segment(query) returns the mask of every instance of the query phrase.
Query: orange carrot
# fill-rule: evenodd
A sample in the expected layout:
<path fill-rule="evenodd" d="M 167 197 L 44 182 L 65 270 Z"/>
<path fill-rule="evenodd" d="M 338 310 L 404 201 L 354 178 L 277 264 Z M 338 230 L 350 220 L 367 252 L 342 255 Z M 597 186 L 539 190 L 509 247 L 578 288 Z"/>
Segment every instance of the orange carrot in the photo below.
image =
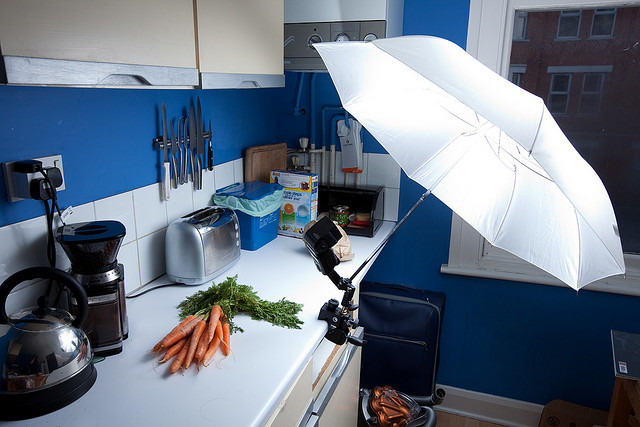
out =
<path fill-rule="evenodd" d="M 197 346 L 201 336 L 203 333 L 206 326 L 206 321 L 200 320 L 197 325 L 193 332 L 188 346 L 188 350 L 186 358 L 184 362 L 185 369 L 189 367 L 194 356 L 197 348 Z"/>
<path fill-rule="evenodd" d="M 166 337 L 161 340 L 161 344 L 160 348 L 166 348 L 174 344 L 181 339 L 186 338 L 195 329 L 198 323 L 205 317 L 201 315 L 194 318 L 189 322 L 176 330 L 169 333 Z"/>
<path fill-rule="evenodd" d="M 187 354 L 188 349 L 188 345 L 184 345 L 172 363 L 170 367 L 170 371 L 171 373 L 175 373 L 182 366 Z"/>
<path fill-rule="evenodd" d="M 201 360 L 201 363 L 206 367 L 209 362 L 216 352 L 219 346 L 221 341 L 220 339 L 221 338 L 216 335 L 209 346 L 204 356 Z"/>
<path fill-rule="evenodd" d="M 208 327 L 205 327 L 205 329 L 199 339 L 194 357 L 197 360 L 201 360 L 204 355 L 206 352 L 210 342 L 208 339 L 208 333 L 207 331 Z"/>
<path fill-rule="evenodd" d="M 168 336 L 177 332 L 177 330 L 184 326 L 188 323 L 193 319 L 196 317 L 193 315 L 189 315 L 175 327 L 174 327 L 170 333 L 166 335 L 163 339 L 155 345 L 152 351 L 156 352 L 162 349 L 163 347 L 163 340 L 167 338 Z"/>
<path fill-rule="evenodd" d="M 225 356 L 229 355 L 230 351 L 230 329 L 229 324 L 230 323 L 226 322 L 222 325 L 223 332 L 222 347 L 222 351 Z"/>
<path fill-rule="evenodd" d="M 221 340 L 223 339 L 223 333 L 222 322 L 221 320 L 217 323 L 216 327 L 216 331 L 215 336 Z"/>
<path fill-rule="evenodd" d="M 164 356 L 159 362 L 159 363 L 163 363 L 169 360 L 175 355 L 181 351 L 187 341 L 187 338 L 183 338 L 175 344 L 168 349 Z"/>
<path fill-rule="evenodd" d="M 209 319 L 208 336 L 208 340 L 207 345 L 213 340 L 218 322 L 223 313 L 219 305 L 214 305 L 212 308 Z"/>
<path fill-rule="evenodd" d="M 208 327 L 201 337 L 194 357 L 198 360 L 202 359 L 207 350 L 209 345 L 213 339 L 215 334 L 216 326 L 218 322 L 220 317 L 223 313 L 219 305 L 214 305 L 211 310 L 208 323 Z"/>

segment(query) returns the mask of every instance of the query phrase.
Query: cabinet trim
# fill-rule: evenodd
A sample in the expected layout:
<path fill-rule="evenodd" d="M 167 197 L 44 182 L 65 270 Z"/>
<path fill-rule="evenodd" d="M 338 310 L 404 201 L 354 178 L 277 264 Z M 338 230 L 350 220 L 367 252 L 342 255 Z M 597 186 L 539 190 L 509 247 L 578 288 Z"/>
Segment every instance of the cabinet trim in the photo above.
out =
<path fill-rule="evenodd" d="M 78 85 L 101 86 L 198 86 L 198 69 L 192 68 L 110 63 L 24 57 L 18 56 L 3 56 L 7 83 L 12 84 L 41 85 Z"/>
<path fill-rule="evenodd" d="M 235 88 L 239 89 L 246 88 L 273 88 L 285 86 L 285 76 L 276 74 L 253 74 L 219 73 L 201 73 L 201 85 L 202 89 L 224 89 Z"/>

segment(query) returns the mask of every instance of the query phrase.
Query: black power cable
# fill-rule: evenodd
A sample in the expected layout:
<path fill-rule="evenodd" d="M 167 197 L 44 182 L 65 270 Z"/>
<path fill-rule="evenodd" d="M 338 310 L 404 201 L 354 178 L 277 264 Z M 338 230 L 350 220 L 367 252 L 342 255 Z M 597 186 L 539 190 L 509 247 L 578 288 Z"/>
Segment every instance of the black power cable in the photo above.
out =
<path fill-rule="evenodd" d="M 47 258 L 51 267 L 56 268 L 56 252 L 55 241 L 53 232 L 54 210 L 55 209 L 62 224 L 66 225 L 62 217 L 58 204 L 56 187 L 52 181 L 47 170 L 38 165 L 35 170 L 42 175 L 47 185 L 44 186 L 46 194 L 51 201 L 51 208 L 49 205 L 47 197 L 42 197 L 46 216 L 47 230 Z M 50 296 L 53 290 L 53 280 L 50 280 L 48 286 L 46 294 Z M 56 299 L 56 306 L 63 291 L 59 290 Z"/>

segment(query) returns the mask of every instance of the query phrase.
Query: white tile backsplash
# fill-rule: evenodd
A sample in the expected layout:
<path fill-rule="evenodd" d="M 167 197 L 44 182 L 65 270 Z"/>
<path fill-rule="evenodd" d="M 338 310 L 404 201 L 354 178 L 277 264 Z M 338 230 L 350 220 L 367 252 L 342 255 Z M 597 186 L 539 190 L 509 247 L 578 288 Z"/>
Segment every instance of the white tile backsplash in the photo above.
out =
<path fill-rule="evenodd" d="M 218 166 L 216 166 L 213 171 L 203 170 L 203 182 L 202 189 L 193 193 L 193 202 L 194 210 L 196 210 L 213 204 L 212 200 L 216 189 L 217 174 L 216 173 Z M 226 173 L 230 174 L 231 178 L 233 176 L 231 171 L 228 172 L 229 166 L 225 166 Z M 224 165 L 233 164 L 229 162 Z"/>
<path fill-rule="evenodd" d="M 65 223 L 77 223 L 94 221 L 96 218 L 95 212 L 95 208 L 93 202 L 89 202 L 82 205 L 74 206 L 70 209 L 70 213 L 64 219 Z"/>
<path fill-rule="evenodd" d="M 166 227 L 168 223 L 166 203 L 161 199 L 161 187 L 160 183 L 155 183 L 150 185 L 133 190 L 133 204 L 137 237 L 139 239 Z"/>
<path fill-rule="evenodd" d="M 398 189 L 400 188 L 401 168 L 390 155 L 375 153 L 368 153 L 367 172 L 367 185 L 381 185 L 385 187 L 389 187 Z"/>
<path fill-rule="evenodd" d="M 171 190 L 169 201 L 162 201 L 159 182 L 154 184 L 74 207 L 73 212 L 64 220 L 68 224 L 96 220 L 117 220 L 125 225 L 127 232 L 118 255 L 118 262 L 125 265 L 125 289 L 130 291 L 155 279 L 165 273 L 164 241 L 166 226 L 174 220 L 197 209 L 211 204 L 213 195 L 217 189 L 243 180 L 243 158 L 214 166 L 214 171 L 203 170 L 203 189 L 195 192 L 192 182 Z M 32 266 L 48 264 L 46 253 L 46 220 L 43 216 L 0 228 L 0 260 L 0 282 L 16 271 Z M 385 187 L 384 202 L 384 220 L 397 220 L 400 178 L 400 169 L 391 157 L 383 154 L 365 153 L 364 160 L 365 170 L 361 177 L 362 185 L 381 185 Z M 71 267 L 62 249 L 57 246 L 57 266 L 66 269 Z M 342 181 L 335 181 L 339 185 L 344 184 L 345 174 L 340 171 Z M 347 179 L 354 182 L 355 177 L 351 176 Z"/>
<path fill-rule="evenodd" d="M 215 176 L 215 190 L 217 190 L 237 182 L 235 177 L 234 164 L 233 162 L 228 162 L 224 164 L 219 165 L 214 168 Z"/>
<path fill-rule="evenodd" d="M 165 230 L 161 230 L 138 239 L 138 256 L 140 276 L 140 280 L 142 284 L 149 283 L 162 275 L 166 272 L 165 253 Z"/>
<path fill-rule="evenodd" d="M 342 171 L 342 152 L 337 150 L 336 155 L 336 163 L 334 180 L 335 184 L 341 186 L 345 185 L 345 178 L 346 174 Z"/>
<path fill-rule="evenodd" d="M 168 224 L 181 217 L 195 210 L 194 207 L 194 202 L 195 194 L 193 194 L 192 185 L 190 184 L 184 184 L 175 189 L 171 188 L 170 197 L 167 206 Z"/>
<path fill-rule="evenodd" d="M 3 243 L 0 247 L 0 278 L 3 282 L 10 275 L 17 271 L 31 266 L 48 265 L 46 250 L 46 218 L 43 216 L 17 223 L 0 228 L 0 239 Z"/>
<path fill-rule="evenodd" d="M 141 286 L 141 282 L 139 266 L 138 245 L 138 241 L 135 240 L 127 244 L 122 245 L 118 253 L 118 262 L 124 265 L 125 289 L 125 293 L 126 293 Z"/>
<path fill-rule="evenodd" d="M 244 182 L 244 171 L 243 167 L 244 163 L 243 158 L 240 158 L 233 161 L 234 173 L 234 183 L 237 182 Z"/>
<path fill-rule="evenodd" d="M 398 221 L 398 214 L 399 196 L 400 190 L 395 188 L 387 187 L 384 190 L 384 212 L 383 219 L 389 221 Z"/>
<path fill-rule="evenodd" d="M 132 192 L 126 192 L 105 198 L 94 201 L 95 220 L 115 220 L 120 222 L 125 226 L 126 232 L 122 244 L 125 245 L 136 240 L 137 236 L 133 204 L 133 197 Z"/>

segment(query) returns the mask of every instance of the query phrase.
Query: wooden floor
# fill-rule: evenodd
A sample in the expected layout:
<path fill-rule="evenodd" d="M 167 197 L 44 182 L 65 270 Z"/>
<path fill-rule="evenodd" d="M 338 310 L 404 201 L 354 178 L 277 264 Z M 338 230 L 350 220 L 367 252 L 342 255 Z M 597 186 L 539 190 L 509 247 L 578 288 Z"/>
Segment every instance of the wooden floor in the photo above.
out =
<path fill-rule="evenodd" d="M 439 411 L 436 411 L 437 415 L 437 427 L 505 427 L 498 424 L 473 419 L 451 414 Z"/>

